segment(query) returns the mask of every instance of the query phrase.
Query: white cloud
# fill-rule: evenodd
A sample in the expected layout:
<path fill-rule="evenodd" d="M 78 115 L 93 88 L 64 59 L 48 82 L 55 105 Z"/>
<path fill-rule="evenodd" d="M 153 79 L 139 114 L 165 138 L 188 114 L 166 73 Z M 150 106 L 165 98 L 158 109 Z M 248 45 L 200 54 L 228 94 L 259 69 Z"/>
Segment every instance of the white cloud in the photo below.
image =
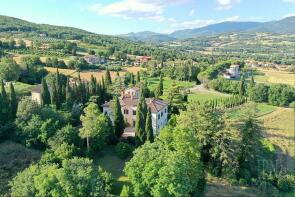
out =
<path fill-rule="evenodd" d="M 198 20 L 185 21 L 178 23 L 174 23 L 170 26 L 176 30 L 183 29 L 189 29 L 198 28 L 222 22 L 231 21 L 237 21 L 241 18 L 238 16 L 232 16 L 234 17 L 230 17 L 219 20 L 215 20 L 211 19 L 204 20 L 196 19 Z"/>
<path fill-rule="evenodd" d="M 241 0 L 217 0 L 218 5 L 217 8 L 219 10 L 227 10 L 232 8 L 234 4 L 240 3 Z"/>
<path fill-rule="evenodd" d="M 294 4 L 295 4 L 295 0 L 283 0 L 283 2 Z"/>
<path fill-rule="evenodd" d="M 292 17 L 295 16 L 295 13 L 291 13 L 284 15 L 282 18 Z"/>
<path fill-rule="evenodd" d="M 189 16 L 193 16 L 195 14 L 195 10 L 193 9 L 189 12 Z"/>
<path fill-rule="evenodd" d="M 117 17 L 122 17 L 126 19 L 134 18 L 139 19 L 149 19 L 157 21 L 162 21 L 166 19 L 163 15 L 165 8 L 170 5 L 187 2 L 186 1 L 188 0 L 121 0 L 121 1 L 109 4 L 96 4 L 91 7 L 90 10 L 100 15 L 105 15 Z"/>

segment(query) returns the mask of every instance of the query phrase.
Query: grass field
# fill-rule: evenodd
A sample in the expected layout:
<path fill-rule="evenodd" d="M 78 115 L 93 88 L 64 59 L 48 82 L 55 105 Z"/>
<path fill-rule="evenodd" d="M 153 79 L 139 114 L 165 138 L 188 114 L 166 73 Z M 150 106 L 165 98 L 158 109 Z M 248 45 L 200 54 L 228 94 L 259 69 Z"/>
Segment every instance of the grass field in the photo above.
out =
<path fill-rule="evenodd" d="M 36 85 L 32 85 L 20 82 L 15 82 L 14 86 L 16 94 L 20 97 L 20 96 L 29 95 L 30 95 L 31 91 L 35 86 Z M 6 86 L 6 91 L 9 92 L 9 86 Z"/>
<path fill-rule="evenodd" d="M 257 117 L 260 117 L 268 114 L 273 112 L 277 110 L 278 108 L 274 106 L 262 103 L 257 103 L 256 106 L 257 112 L 256 112 Z M 245 106 L 243 104 L 243 106 L 229 110 L 228 114 L 230 119 L 233 120 L 238 120 L 243 115 Z"/>
<path fill-rule="evenodd" d="M 41 153 L 38 151 L 30 149 L 28 149 L 22 145 L 10 141 L 7 141 L 0 143 L 0 196 L 7 194 L 9 188 L 8 183 L 17 173 L 21 171 L 27 167 L 32 163 L 35 161 L 39 160 Z"/>
<path fill-rule="evenodd" d="M 265 131 L 265 135 L 269 140 L 272 143 L 280 148 L 283 153 L 293 157 L 293 161 L 295 162 L 294 158 L 295 156 L 295 148 L 294 144 L 295 138 L 295 114 L 293 109 L 284 108 L 280 108 L 274 112 L 264 116 L 259 117 L 259 119 L 262 123 Z"/>
<path fill-rule="evenodd" d="M 255 75 L 254 77 L 255 81 L 263 83 L 279 83 L 291 85 L 295 86 L 295 74 L 293 73 L 288 72 L 284 71 L 279 71 L 272 69 L 267 70 L 265 69 L 259 69 L 258 71 L 264 74 L 265 75 Z"/>
<path fill-rule="evenodd" d="M 80 75 L 82 79 L 87 80 L 89 81 L 92 74 L 97 80 L 101 80 L 103 75 L 105 75 L 105 71 L 101 70 L 96 70 L 98 71 L 84 71 L 80 72 Z M 123 75 L 127 72 L 131 72 L 135 74 L 139 71 L 144 70 L 144 68 L 138 67 L 126 67 L 121 71 L 119 72 L 120 76 L 125 76 Z M 75 71 L 77 70 L 67 69 L 59 69 L 59 73 L 65 74 L 65 75 L 73 77 L 77 77 L 78 76 L 78 72 Z M 46 70 L 53 73 L 56 73 L 56 68 L 49 67 L 45 67 Z M 117 72 L 110 71 L 112 79 L 115 79 L 116 75 L 117 77 Z"/>
<path fill-rule="evenodd" d="M 254 197 L 259 196 L 259 190 L 253 187 L 239 186 L 234 186 L 227 182 L 226 180 L 219 178 L 208 176 L 207 179 L 207 183 L 205 197 L 210 197 L 217 196 L 218 193 L 218 197 L 227 197 L 231 196 L 242 197 Z"/>
<path fill-rule="evenodd" d="M 125 164 L 126 161 L 119 158 L 115 153 L 114 146 L 110 146 L 106 148 L 95 157 L 94 162 L 95 164 L 101 166 L 105 171 L 110 172 L 115 180 L 113 189 L 112 193 L 116 195 L 119 195 L 121 191 L 124 184 L 128 184 L 128 178 L 125 176 L 123 171 Z"/>
<path fill-rule="evenodd" d="M 198 102 L 202 103 L 206 101 L 209 101 L 219 99 L 226 97 L 226 95 L 221 94 L 211 91 L 213 92 L 209 92 L 210 91 L 206 92 L 199 92 L 193 93 L 188 95 L 188 100 L 191 102 L 200 101 Z"/>
<path fill-rule="evenodd" d="M 164 77 L 163 80 L 164 91 L 167 90 L 172 87 L 174 81 L 178 86 L 179 86 L 183 88 L 190 88 L 194 86 L 195 84 L 195 82 L 191 82 L 183 81 L 173 80 L 167 77 Z M 157 86 L 159 83 L 159 78 L 155 77 L 152 77 L 147 79 L 148 87 L 151 89 L 149 90 L 154 90 Z"/>

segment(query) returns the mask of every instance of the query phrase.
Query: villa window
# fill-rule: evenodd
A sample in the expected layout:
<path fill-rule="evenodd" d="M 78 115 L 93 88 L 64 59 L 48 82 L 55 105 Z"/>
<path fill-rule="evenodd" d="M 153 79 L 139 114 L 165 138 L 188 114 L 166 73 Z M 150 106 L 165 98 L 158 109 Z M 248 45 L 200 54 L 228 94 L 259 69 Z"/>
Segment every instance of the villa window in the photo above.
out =
<path fill-rule="evenodd" d="M 128 114 L 129 113 L 128 109 L 125 109 L 124 112 L 124 114 Z"/>
<path fill-rule="evenodd" d="M 160 119 L 160 114 L 158 114 L 158 119 Z"/>
<path fill-rule="evenodd" d="M 133 111 L 133 115 L 136 115 L 136 111 L 134 109 Z"/>
<path fill-rule="evenodd" d="M 163 112 L 161 112 L 161 118 L 163 116 Z"/>

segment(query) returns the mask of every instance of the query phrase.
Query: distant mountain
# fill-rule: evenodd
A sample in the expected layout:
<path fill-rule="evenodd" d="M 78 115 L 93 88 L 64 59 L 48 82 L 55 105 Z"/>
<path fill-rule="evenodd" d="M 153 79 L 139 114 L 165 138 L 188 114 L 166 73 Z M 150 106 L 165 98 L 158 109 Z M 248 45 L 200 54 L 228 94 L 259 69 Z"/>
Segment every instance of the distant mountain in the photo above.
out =
<path fill-rule="evenodd" d="M 258 26 L 262 24 L 258 22 L 221 22 L 223 23 L 219 23 L 203 27 L 194 29 L 188 29 L 184 30 L 176 31 L 169 35 L 175 38 L 182 39 L 188 38 L 195 37 L 199 35 L 218 34 L 224 33 L 235 32 L 239 32 L 246 31 L 250 29 L 258 27 Z"/>
<path fill-rule="evenodd" d="M 295 16 L 291 16 L 293 17 L 288 17 L 278 21 L 274 21 L 268 22 L 263 23 L 255 28 L 253 28 L 249 31 L 262 32 L 280 34 L 295 34 Z"/>
<path fill-rule="evenodd" d="M 175 38 L 170 36 L 167 34 L 162 34 L 149 31 L 142 31 L 144 32 L 132 33 L 134 32 L 130 33 L 121 35 L 118 35 L 123 38 L 129 39 L 133 41 L 152 42 L 150 43 L 159 42 L 166 42 L 175 40 Z"/>
<path fill-rule="evenodd" d="M 295 16 L 293 17 L 289 17 L 281 20 L 268 22 L 225 22 L 209 25 L 204 27 L 191 29 L 187 29 L 176 31 L 170 34 L 162 34 L 151 32 L 143 32 L 126 34 L 120 36 L 128 39 L 136 41 L 151 42 L 161 42 L 172 41 L 178 39 L 182 39 L 191 38 L 199 36 L 221 34 L 225 33 L 240 32 L 261 32 L 277 34 L 295 34 Z"/>

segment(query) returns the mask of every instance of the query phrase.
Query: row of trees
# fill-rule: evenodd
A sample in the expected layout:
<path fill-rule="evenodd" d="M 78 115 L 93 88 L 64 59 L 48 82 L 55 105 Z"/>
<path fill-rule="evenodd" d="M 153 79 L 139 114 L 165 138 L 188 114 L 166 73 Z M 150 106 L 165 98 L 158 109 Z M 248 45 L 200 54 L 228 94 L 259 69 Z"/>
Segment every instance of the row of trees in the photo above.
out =
<path fill-rule="evenodd" d="M 2 139 L 6 139 L 9 134 L 10 136 L 9 129 L 10 131 L 11 122 L 13 122 L 16 116 L 17 109 L 18 105 L 18 103 L 16 95 L 13 84 L 11 82 L 9 85 L 9 93 L 6 92 L 5 86 L 3 81 L 0 81 L 1 85 L 0 86 L 0 136 Z"/>

